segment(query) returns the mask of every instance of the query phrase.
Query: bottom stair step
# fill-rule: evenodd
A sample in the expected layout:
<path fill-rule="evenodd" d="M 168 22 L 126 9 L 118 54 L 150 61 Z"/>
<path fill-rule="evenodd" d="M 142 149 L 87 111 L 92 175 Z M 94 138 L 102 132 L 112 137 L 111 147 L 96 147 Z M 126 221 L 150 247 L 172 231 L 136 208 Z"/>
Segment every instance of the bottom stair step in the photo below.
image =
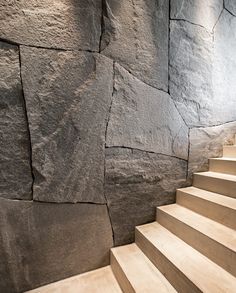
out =
<path fill-rule="evenodd" d="M 28 293 L 102 293 L 122 293 L 122 292 L 114 276 L 110 266 L 109 266 L 89 272 L 60 281 L 26 292 Z"/>
<path fill-rule="evenodd" d="M 139 247 L 156 266 L 160 271 L 176 289 L 179 292 L 201 292 L 208 293 L 236 292 L 236 278 L 193 248 L 156 222 L 150 224 L 144 225 L 136 228 L 136 242 Z"/>
<path fill-rule="evenodd" d="M 125 293 L 133 292 L 148 293 L 157 292 L 161 293 L 170 292 L 177 292 L 170 284 L 167 280 L 158 270 L 144 254 L 137 246 L 136 244 L 131 244 L 124 246 L 119 247 L 111 249 L 111 265 L 114 273 L 121 287 Z"/>

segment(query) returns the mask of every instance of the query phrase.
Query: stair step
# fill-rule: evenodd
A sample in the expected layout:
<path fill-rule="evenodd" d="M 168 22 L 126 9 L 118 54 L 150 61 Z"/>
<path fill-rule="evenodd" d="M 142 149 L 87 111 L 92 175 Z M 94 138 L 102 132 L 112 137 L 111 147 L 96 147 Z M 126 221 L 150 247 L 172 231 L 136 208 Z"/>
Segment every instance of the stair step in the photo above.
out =
<path fill-rule="evenodd" d="M 223 157 L 225 157 L 236 158 L 236 145 L 233 145 L 229 146 L 223 146 Z"/>
<path fill-rule="evenodd" d="M 179 292 L 199 292 L 210 293 L 235 292 L 236 284 L 236 278 L 232 275 L 177 237 L 158 223 L 155 222 L 147 225 L 140 226 L 136 228 L 136 243 L 161 272 L 175 288 Z"/>
<path fill-rule="evenodd" d="M 209 160 L 209 170 L 213 172 L 225 173 L 226 174 L 236 175 L 236 157 L 234 158 L 230 158 L 224 157 L 222 158 L 213 158 Z"/>
<path fill-rule="evenodd" d="M 236 276 L 236 231 L 214 221 L 177 204 L 170 205 L 164 206 L 157 208 L 157 220 L 161 225 L 206 256 L 226 270 L 235 276 Z"/>
<path fill-rule="evenodd" d="M 220 223 L 229 227 L 236 230 L 236 199 L 219 194 L 211 192 L 194 187 L 188 187 L 186 188 L 178 189 L 176 199 L 178 204 L 209 218 Z"/>
<path fill-rule="evenodd" d="M 110 266 L 108 266 L 103 268 L 99 269 L 63 280 L 29 291 L 28 293 L 83 293 L 102 293 L 100 292 L 107 293 L 122 293 L 122 292 L 114 276 Z"/>
<path fill-rule="evenodd" d="M 170 284 L 167 280 L 158 270 L 139 248 L 136 244 L 131 244 L 129 245 L 123 246 L 111 249 L 111 265 L 114 273 L 121 287 L 124 292 L 136 292 L 145 293 L 157 292 L 157 288 L 159 293 L 172 292 L 177 292 Z"/>
<path fill-rule="evenodd" d="M 236 198 L 236 176 L 227 174 L 220 173 L 208 171 L 209 172 L 195 173 L 194 175 L 193 186 L 202 189 L 204 189 L 208 191 L 215 192 L 224 195 Z"/>

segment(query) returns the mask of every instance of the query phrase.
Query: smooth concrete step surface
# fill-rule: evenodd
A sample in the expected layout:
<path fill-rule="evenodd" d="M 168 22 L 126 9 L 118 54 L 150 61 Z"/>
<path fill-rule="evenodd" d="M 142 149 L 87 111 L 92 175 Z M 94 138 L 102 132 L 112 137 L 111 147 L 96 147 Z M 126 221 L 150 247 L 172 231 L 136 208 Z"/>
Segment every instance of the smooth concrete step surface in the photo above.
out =
<path fill-rule="evenodd" d="M 235 293 L 236 285 L 236 278 L 232 275 L 210 260 L 205 256 L 180 239 L 158 223 L 155 222 L 150 224 L 144 225 L 136 228 L 136 243 L 175 288 L 179 292 L 194 292 L 215 293 L 230 292 Z"/>
<path fill-rule="evenodd" d="M 103 268 L 86 273 L 73 277 L 41 287 L 30 291 L 26 291 L 29 293 L 102 293 L 123 293 L 119 286 L 114 276 L 110 266 L 108 266 Z"/>
<path fill-rule="evenodd" d="M 116 277 L 120 285 L 124 292 L 151 293 L 157 292 L 161 293 L 172 292 L 177 292 L 170 284 L 167 280 L 144 254 L 138 247 L 136 244 L 131 244 L 129 245 L 123 246 L 111 249 L 111 266 Z"/>
<path fill-rule="evenodd" d="M 223 146 L 223 157 L 225 157 L 236 158 L 236 145 L 231 145 L 233 146 Z"/>
<path fill-rule="evenodd" d="M 199 251 L 206 256 L 226 270 L 235 276 L 236 276 L 236 231 L 214 221 L 177 204 L 173 204 L 157 208 L 157 216 L 156 218 L 159 223 L 171 232 Z"/>
<path fill-rule="evenodd" d="M 176 200 L 178 204 L 209 218 L 220 223 L 229 227 L 236 230 L 236 199 L 219 194 L 211 192 L 201 189 L 194 187 L 188 187 L 186 188 L 178 189 L 177 192 Z"/>
<path fill-rule="evenodd" d="M 193 185 L 195 187 L 209 191 L 232 197 L 236 198 L 236 176 L 227 174 L 220 173 L 208 171 L 209 172 L 196 173 L 194 174 Z"/>
<path fill-rule="evenodd" d="M 225 157 L 221 158 L 215 158 L 209 159 L 209 170 L 213 172 L 225 173 L 226 174 L 236 175 L 236 158 L 228 158 Z"/>

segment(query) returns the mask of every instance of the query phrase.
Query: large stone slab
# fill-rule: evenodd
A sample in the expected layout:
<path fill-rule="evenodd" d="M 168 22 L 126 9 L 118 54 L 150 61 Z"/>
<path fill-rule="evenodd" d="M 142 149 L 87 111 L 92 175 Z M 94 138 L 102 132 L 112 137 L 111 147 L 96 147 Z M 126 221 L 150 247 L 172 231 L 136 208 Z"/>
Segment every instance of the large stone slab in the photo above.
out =
<path fill-rule="evenodd" d="M 31 134 L 33 157 L 33 171 L 35 176 L 34 187 L 34 200 L 50 202 L 87 202 L 104 203 L 104 151 L 106 126 L 113 88 L 113 62 L 106 57 L 96 54 L 77 52 L 69 52 L 21 47 L 22 69 L 23 81 Z"/>
<path fill-rule="evenodd" d="M 8 198 L 27 199 L 32 199 L 32 193 L 31 188 L 32 184 L 32 178 L 30 164 L 30 146 L 29 135 L 27 129 L 27 125 L 20 76 L 19 54 L 18 47 L 1 42 L 0 43 L 0 126 L 0 170 L 1 174 L 0 179 L 0 197 Z"/>
<path fill-rule="evenodd" d="M 193 126 L 208 125 L 215 122 L 218 119 L 212 113 L 212 107 L 214 106 L 212 84 L 212 70 L 213 54 L 212 50 L 213 44 L 213 36 L 205 29 L 195 25 L 190 24 L 184 21 L 171 21 L 170 26 L 170 93 L 176 104 L 182 116 L 189 126 Z"/>
<path fill-rule="evenodd" d="M 163 0 L 158 1 L 154 0 L 147 1 L 143 0 L 123 0 L 119 1 L 113 0 L 106 0 L 106 13 L 104 13 L 104 30 L 101 45 L 102 53 L 110 57 L 118 62 L 138 78 L 150 85 L 168 91 L 168 46 L 169 14 L 169 1 Z"/>
<path fill-rule="evenodd" d="M 214 51 L 213 74 L 212 78 L 213 82 L 213 87 L 214 99 L 213 101 L 215 109 L 215 115 L 218 121 L 222 122 L 228 121 L 232 121 L 236 120 L 236 76 L 236 50 L 235 52 L 236 44 L 236 17 L 232 16 L 228 11 L 224 10 L 215 28 L 214 33 Z"/>
<path fill-rule="evenodd" d="M 171 0 L 171 14 L 170 12 L 171 19 L 176 19 L 185 20 L 204 27 L 210 31 L 211 31 L 216 23 L 223 8 L 223 0 L 210 0 L 206 1 L 198 0 Z"/>
<path fill-rule="evenodd" d="M 234 138 L 236 131 L 236 122 L 233 122 L 214 127 L 200 128 L 194 128 L 190 130 L 190 141 L 189 164 L 189 178 L 191 179 L 194 172 L 204 171 L 208 171 L 208 158 L 221 157 L 223 152 L 223 145 L 234 144 Z"/>
<path fill-rule="evenodd" d="M 0 20 L 0 38 L 4 38 L 20 44 L 44 47 L 70 49 L 77 49 L 98 51 L 101 31 L 101 15 L 102 11 L 101 4 L 101 0 L 53 0 L 23 0 L 19 1 L 1 1 L 0 6 L 1 15 Z"/>
<path fill-rule="evenodd" d="M 115 245 L 122 245 L 134 241 L 134 227 L 149 222 L 155 220 L 155 207 L 161 205 L 173 203 L 175 200 L 175 193 L 176 189 L 185 185 L 187 169 L 187 162 L 179 159 L 161 155 L 139 151 L 119 148 L 108 148 L 106 151 L 106 195 L 114 233 Z"/>
<path fill-rule="evenodd" d="M 235 0 L 224 0 L 224 3 L 225 7 L 228 11 L 236 16 L 236 4 Z"/>
<path fill-rule="evenodd" d="M 84 204 L 58 204 L 38 203 L 26 201 L 16 201 L 0 199 L 0 255 L 1 259 L 0 266 L 0 292 L 9 293 L 16 293 L 21 292 L 77 274 L 109 264 L 109 249 L 113 246 L 112 232 L 106 205 Z"/>
<path fill-rule="evenodd" d="M 119 65 L 115 66 L 115 89 L 108 128 L 106 142 L 106 146 L 121 146 L 139 149 L 187 159 L 188 149 L 188 129 L 178 112 L 173 102 L 168 94 L 147 85 L 136 78 Z"/>

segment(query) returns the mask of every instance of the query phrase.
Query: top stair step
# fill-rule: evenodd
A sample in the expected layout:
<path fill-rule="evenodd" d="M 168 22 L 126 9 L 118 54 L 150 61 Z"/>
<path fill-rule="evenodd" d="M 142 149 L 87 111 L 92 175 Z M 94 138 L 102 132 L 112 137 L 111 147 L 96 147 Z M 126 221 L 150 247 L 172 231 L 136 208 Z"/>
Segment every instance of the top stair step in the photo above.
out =
<path fill-rule="evenodd" d="M 215 172 L 227 174 L 236 175 L 236 157 L 234 158 L 230 158 L 224 157 L 222 158 L 215 158 L 209 159 L 209 169 L 210 171 Z"/>

